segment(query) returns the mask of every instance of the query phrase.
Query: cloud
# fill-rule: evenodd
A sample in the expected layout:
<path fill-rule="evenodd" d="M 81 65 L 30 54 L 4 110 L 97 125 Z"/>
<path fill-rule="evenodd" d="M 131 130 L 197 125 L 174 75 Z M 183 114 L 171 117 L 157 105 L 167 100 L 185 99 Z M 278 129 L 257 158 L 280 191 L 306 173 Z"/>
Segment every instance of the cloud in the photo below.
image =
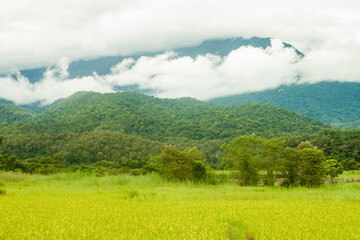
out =
<path fill-rule="evenodd" d="M 78 78 L 68 79 L 68 74 L 67 70 L 69 63 L 68 59 L 64 58 L 59 60 L 58 64 L 47 69 L 41 81 L 34 83 L 30 83 L 29 80 L 18 72 L 14 75 L 10 75 L 5 77 L 0 77 L 0 96 L 5 99 L 13 102 L 18 105 L 29 104 L 38 102 L 43 105 L 48 105 L 61 98 L 67 97 L 76 92 L 81 91 L 113 92 L 112 91 L 111 87 L 95 76 L 89 76 Z"/>
<path fill-rule="evenodd" d="M 152 89 L 157 96 L 164 97 L 190 96 L 205 100 L 209 98 L 272 88 L 297 81 L 311 83 L 328 80 L 360 82 L 360 1 L 356 0 L 338 0 L 298 1 L 276 0 L 272 1 L 260 0 L 229 0 L 225 1 L 207 0 L 115 0 L 99 1 L 95 0 L 61 1 L 31 0 L 4 1 L 0 9 L 0 73 L 10 74 L 22 69 L 49 66 L 41 81 L 33 84 L 18 73 L 0 78 L 0 97 L 22 104 L 39 101 L 48 104 L 59 98 L 66 97 L 79 90 L 89 90 L 103 92 L 112 92 L 114 87 L 135 84 L 144 89 Z M 199 56 L 195 58 L 176 56 L 171 52 L 153 57 L 143 57 L 139 59 L 126 59 L 113 68 L 111 74 L 100 76 L 94 74 L 89 76 L 70 79 L 67 69 L 69 62 L 103 56 L 127 55 L 141 52 L 166 51 L 180 47 L 194 46 L 207 39 L 237 37 L 272 37 L 291 44 L 306 55 L 300 60 L 292 49 L 283 47 L 279 40 L 273 41 L 272 46 L 264 50 L 251 47 L 242 47 L 223 57 L 211 55 Z"/>
<path fill-rule="evenodd" d="M 105 1 L 89 0 L 80 0 L 76 1 L 68 0 L 57 1 L 35 0 L 17 0 L 2 3 L 0 11 L 0 73 L 9 73 L 21 69 L 31 68 L 55 64 L 60 57 L 68 57 L 71 61 L 102 56 L 128 54 L 139 52 L 162 50 L 168 50 L 178 47 L 198 44 L 202 41 L 209 38 L 246 37 L 273 37 L 292 44 L 307 55 L 320 48 L 334 54 L 349 56 L 349 51 L 343 51 L 345 46 L 359 51 L 360 14 L 360 2 L 356 0 L 319 0 L 315 1 L 307 0 L 299 1 L 277 0 L 273 1 L 261 0 L 228 0 L 224 1 L 210 0 L 109 0 Z"/>
<path fill-rule="evenodd" d="M 203 56 L 199 55 L 194 59 L 190 57 L 178 57 L 173 51 L 152 57 L 142 57 L 137 60 L 128 58 L 113 67 L 110 74 L 100 76 L 95 73 L 90 76 L 70 79 L 67 70 L 69 63 L 68 59 L 62 57 L 57 65 L 48 68 L 41 81 L 32 84 L 24 77 L 18 73 L 16 77 L 9 76 L 0 78 L 1 89 L 0 96 L 19 104 L 38 102 L 49 104 L 60 98 L 66 97 L 78 91 L 84 90 L 102 92 L 113 92 L 115 87 L 132 85 L 136 84 L 142 89 L 152 89 L 155 96 L 173 98 L 189 96 L 204 100 L 216 97 L 267 89 L 294 82 L 296 78 L 296 65 L 301 59 L 292 48 L 285 48 L 281 42 L 273 39 L 271 46 L 265 49 L 250 47 L 241 47 L 224 57 L 208 54 Z"/>

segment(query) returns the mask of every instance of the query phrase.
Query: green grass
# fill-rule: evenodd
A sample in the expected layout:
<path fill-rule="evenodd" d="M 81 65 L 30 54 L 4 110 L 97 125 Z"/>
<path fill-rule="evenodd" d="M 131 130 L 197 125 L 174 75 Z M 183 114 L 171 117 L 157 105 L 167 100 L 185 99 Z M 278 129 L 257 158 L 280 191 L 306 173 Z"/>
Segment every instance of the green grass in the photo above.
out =
<path fill-rule="evenodd" d="M 350 171 L 346 171 L 344 172 L 340 175 L 339 175 L 338 179 L 340 180 L 344 180 L 344 179 L 348 180 L 352 179 L 352 180 L 356 179 L 354 180 L 359 180 L 360 182 L 360 170 L 352 170 Z"/>
<path fill-rule="evenodd" d="M 177 183 L 163 181 L 158 175 L 136 176 L 121 175 L 101 177 L 87 176 L 80 174 L 61 174 L 45 176 L 16 173 L 0 173 L 1 188 L 6 189 L 6 194 L 0 195 L 0 239 L 360 239 L 360 183 L 349 183 L 327 184 L 324 188 L 312 189 L 300 188 L 242 187 L 229 183 L 221 185 L 198 185 L 191 183 Z"/>

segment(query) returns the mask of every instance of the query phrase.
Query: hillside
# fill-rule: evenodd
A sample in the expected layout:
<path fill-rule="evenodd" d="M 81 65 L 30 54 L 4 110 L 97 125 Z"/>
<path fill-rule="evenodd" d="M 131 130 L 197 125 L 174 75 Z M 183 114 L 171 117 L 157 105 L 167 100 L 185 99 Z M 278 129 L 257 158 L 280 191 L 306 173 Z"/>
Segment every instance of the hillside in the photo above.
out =
<path fill-rule="evenodd" d="M 37 115 L 33 121 L 0 127 L 0 131 L 5 140 L 2 149 L 9 153 L 15 154 L 22 158 L 37 157 L 44 155 L 59 153 L 63 156 L 68 156 L 69 161 L 84 162 L 100 159 L 110 160 L 122 158 L 118 156 L 124 156 L 128 159 L 136 159 L 140 161 L 145 161 L 153 154 L 157 154 L 165 143 L 175 145 L 182 149 L 196 146 L 204 151 L 209 161 L 217 163 L 221 154 L 219 146 L 230 139 L 244 134 L 255 134 L 266 138 L 281 137 L 289 137 L 293 135 L 307 133 L 311 134 L 330 127 L 322 123 L 283 108 L 253 103 L 240 106 L 220 106 L 196 100 L 191 98 L 171 99 L 161 99 L 137 93 L 130 92 L 105 94 L 90 92 L 80 92 L 55 104 L 42 113 Z M 125 139 L 131 139 L 134 144 L 129 147 L 125 147 Z M 149 146 L 147 151 L 135 146 Z M 118 147 L 112 146 L 116 141 Z M 101 157 L 97 156 L 100 151 Z"/>
<path fill-rule="evenodd" d="M 269 104 L 286 108 L 295 111 L 300 114 L 309 116 L 320 121 L 331 124 L 335 127 L 339 127 L 344 129 L 351 128 L 359 128 L 360 110 L 360 83 L 321 82 L 314 84 L 307 84 L 284 86 L 275 89 L 232 96 L 214 99 L 210 100 L 209 102 L 222 105 L 240 105 L 251 102 L 269 103 Z"/>
<path fill-rule="evenodd" d="M 23 122 L 31 121 L 36 115 L 33 111 L 20 107 L 7 104 L 0 104 L 0 126 L 13 124 Z"/>
<path fill-rule="evenodd" d="M 137 93 L 119 93 L 103 94 L 91 92 L 79 92 L 66 99 L 55 104 L 35 118 L 33 122 L 17 125 L 18 129 L 39 133 L 46 132 L 58 132 L 67 131 L 80 132 L 98 130 L 117 130 L 155 140 L 165 140 L 169 137 L 184 137 L 195 140 L 206 139 L 219 139 L 230 138 L 245 134 L 255 134 L 265 137 L 272 137 L 297 133 L 314 133 L 327 126 L 322 123 L 300 115 L 282 108 L 272 106 L 253 103 L 240 106 L 218 106 L 189 98 L 173 99 L 161 99 Z"/>

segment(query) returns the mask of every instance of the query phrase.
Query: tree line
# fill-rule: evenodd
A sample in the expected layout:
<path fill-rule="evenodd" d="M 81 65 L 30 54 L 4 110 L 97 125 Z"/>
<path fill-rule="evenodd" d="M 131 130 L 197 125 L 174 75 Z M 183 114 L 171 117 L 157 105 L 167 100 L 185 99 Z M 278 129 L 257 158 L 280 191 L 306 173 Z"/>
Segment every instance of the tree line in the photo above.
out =
<path fill-rule="evenodd" d="M 342 164 L 334 159 L 326 159 L 323 151 L 314 146 L 308 141 L 302 142 L 295 148 L 285 146 L 285 140 L 275 139 L 266 139 L 252 135 L 246 135 L 234 139 L 229 143 L 221 146 L 225 154 L 222 163 L 223 167 L 233 171 L 240 184 L 245 186 L 262 184 L 272 186 L 279 181 L 283 187 L 296 186 L 317 187 L 322 185 L 326 176 L 334 178 L 344 170 Z M 135 161 L 115 162 L 102 160 L 89 164 L 68 164 L 57 154 L 46 157 L 29 159 L 22 161 L 13 156 L 5 154 L 0 154 L 0 170 L 9 171 L 21 171 L 27 173 L 49 174 L 64 171 L 78 171 L 99 176 L 114 174 L 145 174 L 151 172 L 156 172 L 168 180 L 219 183 L 224 176 L 213 174 L 204 154 L 195 147 L 180 151 L 174 146 L 165 146 L 159 154 L 151 157 L 139 168 L 139 162 Z M 2 140 L 0 137 L 0 145 Z"/>

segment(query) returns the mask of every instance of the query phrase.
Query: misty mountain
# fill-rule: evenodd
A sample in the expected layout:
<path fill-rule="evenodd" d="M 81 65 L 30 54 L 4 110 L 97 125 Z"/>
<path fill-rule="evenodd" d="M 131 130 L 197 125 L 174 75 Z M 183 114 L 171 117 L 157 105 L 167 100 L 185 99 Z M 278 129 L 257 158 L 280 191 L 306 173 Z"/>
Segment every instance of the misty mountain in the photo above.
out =
<path fill-rule="evenodd" d="M 243 46 L 251 46 L 261 48 L 265 48 L 271 46 L 271 38 L 263 38 L 253 37 L 249 39 L 245 39 L 240 37 L 241 38 L 207 40 L 203 42 L 198 46 L 174 49 L 169 49 L 166 51 L 173 51 L 177 53 L 179 57 L 186 56 L 194 58 L 199 55 L 214 54 L 221 56 L 227 56 L 230 52 Z M 70 64 L 68 69 L 70 78 L 81 77 L 91 75 L 95 72 L 100 75 L 102 75 L 110 73 L 111 68 L 126 58 L 132 58 L 137 59 L 143 56 L 154 56 L 163 52 L 147 52 L 126 56 L 108 56 L 95 59 L 75 61 Z M 26 70 L 22 70 L 21 73 L 33 83 L 39 81 L 46 70 L 46 66 L 41 68 Z M 294 48 L 299 55 L 304 55 L 288 43 L 284 43 L 284 47 Z"/>
<path fill-rule="evenodd" d="M 231 96 L 213 99 L 208 102 L 223 105 L 240 105 L 251 102 L 255 102 L 266 103 L 296 111 L 297 113 L 311 117 L 317 120 L 331 124 L 336 127 L 340 127 L 345 129 L 350 128 L 360 128 L 360 83 L 355 83 L 325 82 L 322 82 L 314 84 L 296 84 L 288 86 L 282 86 L 274 89 Z"/>

